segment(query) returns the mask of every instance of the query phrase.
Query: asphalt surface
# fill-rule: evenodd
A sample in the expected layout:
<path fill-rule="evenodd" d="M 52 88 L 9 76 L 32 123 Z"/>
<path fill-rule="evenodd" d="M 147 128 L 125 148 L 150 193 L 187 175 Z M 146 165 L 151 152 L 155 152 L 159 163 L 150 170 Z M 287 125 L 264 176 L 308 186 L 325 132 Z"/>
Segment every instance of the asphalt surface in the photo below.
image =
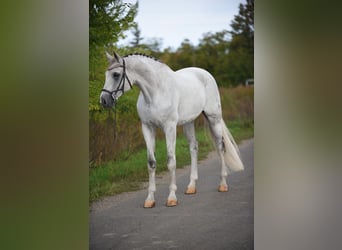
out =
<path fill-rule="evenodd" d="M 143 205 L 147 194 L 147 188 L 141 191 L 126 193 L 106 198 L 92 204 L 90 214 L 90 249 L 194 249 L 198 250 L 205 249 L 254 249 L 254 243 L 254 204 L 254 169 L 253 165 L 254 159 L 253 149 L 255 142 L 251 139 L 242 142 L 239 146 L 245 170 L 229 175 L 228 180 L 229 192 L 221 193 L 217 191 L 220 174 L 220 168 L 218 156 L 215 152 L 211 153 L 206 160 L 199 162 L 199 179 L 197 183 L 197 193 L 193 195 L 185 195 L 184 192 L 189 181 L 190 168 L 177 169 L 177 191 L 178 205 L 174 207 L 165 207 L 168 194 L 169 178 L 168 174 L 157 177 L 157 190 L 155 194 L 156 206 L 151 209 L 144 209 Z"/>

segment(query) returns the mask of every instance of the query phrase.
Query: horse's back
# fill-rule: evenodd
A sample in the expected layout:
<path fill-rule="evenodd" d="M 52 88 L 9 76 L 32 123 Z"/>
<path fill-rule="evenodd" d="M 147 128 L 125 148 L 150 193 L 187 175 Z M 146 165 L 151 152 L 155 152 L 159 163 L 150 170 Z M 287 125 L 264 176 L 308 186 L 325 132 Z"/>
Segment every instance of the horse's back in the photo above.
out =
<path fill-rule="evenodd" d="M 189 68 L 184 68 L 177 71 L 176 70 L 176 74 L 182 77 L 191 79 L 193 83 L 199 83 L 203 85 L 205 88 L 208 84 L 212 84 L 214 83 L 216 85 L 215 79 L 213 77 L 209 72 L 201 68 L 195 67 L 187 67 Z"/>
<path fill-rule="evenodd" d="M 187 67 L 189 68 L 184 68 L 177 71 L 175 73 L 182 77 L 186 79 L 188 81 L 184 84 L 190 85 L 195 88 L 200 88 L 203 86 L 207 95 L 208 95 L 208 98 L 213 98 L 220 95 L 219 94 L 218 89 L 216 81 L 212 75 L 207 71 L 204 69 L 196 67 Z"/>
<path fill-rule="evenodd" d="M 184 99 L 180 102 L 185 105 L 181 105 L 185 110 L 189 110 L 189 106 L 191 102 L 195 102 L 193 104 L 196 108 L 199 115 L 203 110 L 209 114 L 221 114 L 221 110 L 220 97 L 217 85 L 215 80 L 213 76 L 207 71 L 203 69 L 195 67 L 190 67 L 181 69 L 175 72 L 180 78 L 179 84 L 182 86 L 178 88 L 185 90 L 181 94 Z"/>

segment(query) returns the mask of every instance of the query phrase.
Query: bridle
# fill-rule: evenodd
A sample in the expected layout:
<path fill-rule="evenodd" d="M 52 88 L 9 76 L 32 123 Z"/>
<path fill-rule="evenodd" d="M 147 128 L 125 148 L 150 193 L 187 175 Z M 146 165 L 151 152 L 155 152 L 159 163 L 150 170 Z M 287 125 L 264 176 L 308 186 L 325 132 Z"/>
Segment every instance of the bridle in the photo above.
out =
<path fill-rule="evenodd" d="M 123 74 L 121 78 L 120 82 L 118 86 L 115 90 L 111 91 L 110 91 L 106 89 L 103 89 L 100 91 L 105 92 L 110 94 L 113 101 L 116 102 L 118 98 L 117 99 L 117 94 L 118 92 L 122 92 L 123 95 L 125 91 L 124 89 L 125 85 L 125 82 L 126 78 L 131 88 L 133 88 L 133 87 L 130 80 L 129 79 L 126 73 L 126 66 L 125 61 L 122 57 L 123 63 L 123 65 L 116 66 L 119 67 L 123 67 Z M 114 68 L 116 68 L 115 66 Z"/>

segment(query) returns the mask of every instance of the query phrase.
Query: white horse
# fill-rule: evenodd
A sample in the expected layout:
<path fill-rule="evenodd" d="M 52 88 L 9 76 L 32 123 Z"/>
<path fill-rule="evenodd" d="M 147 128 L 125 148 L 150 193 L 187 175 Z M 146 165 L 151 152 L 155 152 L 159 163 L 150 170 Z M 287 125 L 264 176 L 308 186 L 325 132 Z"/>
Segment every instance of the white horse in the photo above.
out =
<path fill-rule="evenodd" d="M 216 145 L 221 161 L 221 179 L 218 190 L 223 193 L 228 191 L 226 179 L 229 172 L 244 170 L 237 146 L 222 118 L 220 96 L 216 82 L 212 75 L 203 69 L 192 67 L 174 71 L 164 64 L 151 57 L 140 54 L 135 54 L 121 57 L 114 52 L 114 57 L 106 53 L 109 62 L 109 66 L 105 74 L 105 84 L 100 96 L 100 101 L 103 107 L 108 108 L 112 107 L 124 92 L 130 90 L 134 84 L 141 90 L 137 103 L 137 110 L 142 123 L 142 130 L 147 149 L 149 180 L 148 195 L 144 204 L 144 208 L 151 208 L 155 206 L 154 194 L 156 190 L 155 177 L 156 166 L 155 151 L 155 130 L 158 126 L 164 131 L 166 138 L 168 160 L 167 165 L 171 175 L 171 182 L 169 188 L 169 194 L 166 206 L 177 206 L 176 190 L 177 190 L 175 173 L 176 165 L 175 149 L 176 141 L 176 125 L 183 125 L 185 135 L 190 145 L 191 161 L 191 169 L 190 182 L 185 193 L 190 194 L 196 193 L 196 183 L 198 179 L 197 160 L 198 145 L 195 136 L 194 121 L 202 112 L 208 121 L 211 133 Z"/>

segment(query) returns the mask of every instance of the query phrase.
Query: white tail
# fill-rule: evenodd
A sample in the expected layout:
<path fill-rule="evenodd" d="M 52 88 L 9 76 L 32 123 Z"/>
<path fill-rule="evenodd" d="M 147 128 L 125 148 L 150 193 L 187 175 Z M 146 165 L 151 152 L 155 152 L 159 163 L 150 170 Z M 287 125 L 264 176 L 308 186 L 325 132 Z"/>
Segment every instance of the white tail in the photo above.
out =
<path fill-rule="evenodd" d="M 240 158 L 240 153 L 237 145 L 233 137 L 230 132 L 226 126 L 222 118 L 221 120 L 222 132 L 224 144 L 225 145 L 224 160 L 226 165 L 229 170 L 229 172 L 234 172 L 244 170 L 244 167 L 242 162 Z"/>

